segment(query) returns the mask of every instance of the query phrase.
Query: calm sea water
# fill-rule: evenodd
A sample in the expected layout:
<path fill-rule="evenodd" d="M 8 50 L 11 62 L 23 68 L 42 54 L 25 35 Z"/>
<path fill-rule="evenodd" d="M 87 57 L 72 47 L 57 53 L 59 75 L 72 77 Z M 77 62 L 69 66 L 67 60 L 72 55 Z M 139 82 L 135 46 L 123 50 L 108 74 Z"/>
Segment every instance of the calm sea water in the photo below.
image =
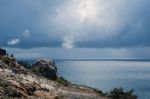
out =
<path fill-rule="evenodd" d="M 77 60 L 79 61 L 56 61 L 57 66 L 58 68 L 59 74 L 65 78 L 73 83 L 77 84 L 90 86 L 98 89 L 104 91 L 109 91 L 113 89 L 113 88 L 117 88 L 121 87 L 125 89 L 126 90 L 130 90 L 128 89 L 134 88 L 135 92 L 139 97 L 139 99 L 150 99 L 150 62 L 146 61 L 104 61 L 105 60 L 97 61 L 89 61 L 91 60 L 85 61 L 81 61 Z"/>

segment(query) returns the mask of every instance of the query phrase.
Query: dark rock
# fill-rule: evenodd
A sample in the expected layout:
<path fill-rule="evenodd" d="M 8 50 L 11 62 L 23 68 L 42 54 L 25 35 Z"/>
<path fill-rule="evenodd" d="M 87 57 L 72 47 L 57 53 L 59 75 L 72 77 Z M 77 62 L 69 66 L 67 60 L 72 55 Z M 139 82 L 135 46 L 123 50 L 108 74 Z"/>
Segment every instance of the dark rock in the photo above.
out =
<path fill-rule="evenodd" d="M 32 96 L 36 90 L 36 87 L 34 86 L 29 85 L 26 87 L 27 93 L 29 96 Z"/>
<path fill-rule="evenodd" d="M 57 67 L 55 65 L 54 61 L 50 59 L 40 59 L 42 60 L 38 60 L 37 62 L 32 65 L 32 70 L 36 73 L 41 75 L 47 78 L 52 79 L 54 80 L 58 78 Z"/>
<path fill-rule="evenodd" d="M 5 49 L 0 48 L 0 56 L 3 56 L 7 54 Z"/>
<path fill-rule="evenodd" d="M 3 97 L 7 97 L 16 98 L 18 98 L 16 97 L 21 98 L 22 94 L 11 87 L 7 87 L 5 90 L 4 94 L 5 96 Z"/>

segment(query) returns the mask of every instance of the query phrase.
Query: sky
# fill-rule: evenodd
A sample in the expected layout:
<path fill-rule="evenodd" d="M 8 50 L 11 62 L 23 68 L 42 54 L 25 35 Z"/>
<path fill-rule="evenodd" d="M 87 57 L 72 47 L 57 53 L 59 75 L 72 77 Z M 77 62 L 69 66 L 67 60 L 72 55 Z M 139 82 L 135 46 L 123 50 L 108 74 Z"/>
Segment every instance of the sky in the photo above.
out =
<path fill-rule="evenodd" d="M 17 58 L 36 58 L 41 57 L 64 58 L 150 58 L 150 18 L 150 0 L 31 0 L 0 0 L 0 47 L 6 48 L 9 52 L 15 54 Z"/>

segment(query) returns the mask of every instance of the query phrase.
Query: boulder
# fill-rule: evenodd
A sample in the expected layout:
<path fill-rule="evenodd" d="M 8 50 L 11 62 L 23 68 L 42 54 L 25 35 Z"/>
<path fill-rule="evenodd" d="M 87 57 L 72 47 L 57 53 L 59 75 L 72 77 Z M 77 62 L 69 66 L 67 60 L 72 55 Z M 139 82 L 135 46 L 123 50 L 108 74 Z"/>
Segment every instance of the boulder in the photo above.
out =
<path fill-rule="evenodd" d="M 32 65 L 32 69 L 34 72 L 39 74 L 47 78 L 52 79 L 54 80 L 58 78 L 57 68 L 54 61 L 50 59 L 41 59 L 39 60 Z"/>
<path fill-rule="evenodd" d="M 3 56 L 7 54 L 5 49 L 0 48 L 0 56 Z"/>

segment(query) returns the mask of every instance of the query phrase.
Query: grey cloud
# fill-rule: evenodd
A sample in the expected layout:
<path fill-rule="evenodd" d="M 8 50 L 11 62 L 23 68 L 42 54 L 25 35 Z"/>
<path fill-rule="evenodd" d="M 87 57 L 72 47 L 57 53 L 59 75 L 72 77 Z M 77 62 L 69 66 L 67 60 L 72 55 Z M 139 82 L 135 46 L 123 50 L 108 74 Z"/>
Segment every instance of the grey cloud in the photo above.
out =
<path fill-rule="evenodd" d="M 148 0 L 106 0 L 54 0 L 56 1 L 48 0 L 43 1 L 39 0 L 1 0 L 0 3 L 0 15 L 1 13 L 0 22 L 0 28 L 1 26 L 0 33 L 0 46 L 8 46 L 7 41 L 13 38 L 17 38 L 25 29 L 29 29 L 32 34 L 28 40 L 22 40 L 20 44 L 13 46 L 16 47 L 26 48 L 47 47 L 61 47 L 64 43 L 70 46 L 83 47 L 90 47 L 107 48 L 122 47 L 145 46 L 150 46 L 149 34 L 150 30 L 149 25 L 150 27 L 150 19 L 149 21 L 150 13 L 150 1 Z M 66 36 L 70 43 L 74 45 L 71 45 L 63 41 Z M 90 5 L 91 2 L 94 5 Z"/>

